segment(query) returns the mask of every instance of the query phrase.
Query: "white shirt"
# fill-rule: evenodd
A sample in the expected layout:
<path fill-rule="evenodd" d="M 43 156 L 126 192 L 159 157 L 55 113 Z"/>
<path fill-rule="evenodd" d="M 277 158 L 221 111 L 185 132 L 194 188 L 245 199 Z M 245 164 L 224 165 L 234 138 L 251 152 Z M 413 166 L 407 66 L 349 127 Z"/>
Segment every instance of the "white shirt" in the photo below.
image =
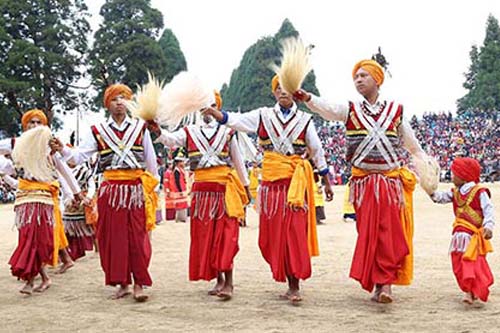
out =
<path fill-rule="evenodd" d="M 225 125 L 239 131 L 250 133 L 257 133 L 260 121 L 260 112 L 275 112 L 280 119 L 285 123 L 297 110 L 297 105 L 294 103 L 289 114 L 285 116 L 281 111 L 278 103 L 273 108 L 269 107 L 264 107 L 243 113 L 239 113 L 227 112 L 227 122 Z M 305 138 L 306 146 L 309 148 L 310 156 L 318 170 L 322 171 L 328 168 L 320 140 L 317 133 L 313 122 L 311 121 L 307 126 Z"/>
<path fill-rule="evenodd" d="M 349 112 L 349 108 L 348 104 L 338 104 L 330 103 L 319 97 L 311 94 L 311 100 L 305 103 L 310 110 L 318 114 L 326 120 L 335 121 L 346 123 L 348 119 Z M 403 146 L 413 155 L 425 154 L 424 153 L 411 127 L 403 114 L 402 118 L 402 122 L 399 128 L 399 135 Z M 376 102 L 372 105 L 365 99 L 360 102 L 365 102 L 365 105 L 371 114 L 376 114 L 385 100 L 379 96 Z"/>
<path fill-rule="evenodd" d="M 481 208 L 483 215 L 483 227 L 488 229 L 493 230 L 495 224 L 494 219 L 494 211 L 492 203 L 490 198 L 487 193 L 483 191 L 479 196 Z M 450 191 L 437 191 L 432 194 L 431 197 L 432 200 L 437 203 L 443 204 L 452 202 L 453 198 L 453 193 L 450 189 Z M 461 195 L 466 195 L 477 184 L 474 182 L 468 182 L 460 187 L 459 191 Z"/>
<path fill-rule="evenodd" d="M 90 128 L 89 127 L 86 134 L 85 132 L 84 138 L 81 145 L 75 148 L 71 149 L 67 147 L 63 147 L 62 155 L 69 160 L 73 160 L 77 165 L 89 159 L 98 151 L 98 145 Z M 156 159 L 156 155 L 149 132 L 146 128 L 142 142 L 144 150 L 144 159 L 145 157 L 146 170 L 153 174 L 159 180 L 157 163 Z M 128 124 L 132 124 L 132 119 L 127 116 L 119 126 L 111 116 L 107 119 L 106 123 L 118 130 L 124 130 Z"/>
<path fill-rule="evenodd" d="M 234 134 L 230 143 L 229 153 L 233 166 L 244 186 L 248 186 L 250 182 L 246 168 L 244 164 L 243 159 L 239 150 L 237 139 Z M 162 129 L 162 135 L 155 141 L 161 143 L 168 147 L 185 146 L 187 139 L 187 135 L 184 129 L 179 130 L 171 133 Z M 203 122 L 200 126 L 204 134 L 208 137 L 213 137 L 219 124 L 213 119 L 209 124 Z"/>

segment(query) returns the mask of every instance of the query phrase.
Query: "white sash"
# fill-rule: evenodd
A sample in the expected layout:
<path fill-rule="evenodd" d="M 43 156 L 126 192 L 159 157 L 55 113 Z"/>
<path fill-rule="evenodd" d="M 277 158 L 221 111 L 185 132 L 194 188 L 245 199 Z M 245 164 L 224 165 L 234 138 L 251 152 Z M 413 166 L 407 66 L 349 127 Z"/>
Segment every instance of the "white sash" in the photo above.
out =
<path fill-rule="evenodd" d="M 133 169 L 142 168 L 141 164 L 137 160 L 133 153 L 131 152 L 131 148 L 142 130 L 145 121 L 138 119 L 132 119 L 132 123 L 128 126 L 122 139 L 119 139 L 110 126 L 110 124 L 102 123 L 95 127 L 102 138 L 111 149 L 114 152 L 111 164 L 111 169 L 117 169 L 122 168 L 124 164 Z"/>
<path fill-rule="evenodd" d="M 231 129 L 224 126 L 220 126 L 216 133 L 212 145 L 203 134 L 201 128 L 197 126 L 188 126 L 187 129 L 195 145 L 201 154 L 202 156 L 198 164 L 198 168 L 204 168 L 214 166 L 225 165 L 225 163 L 219 156 L 223 149 L 226 143 L 230 133 Z"/>
<path fill-rule="evenodd" d="M 353 155 L 353 165 L 358 166 L 373 149 L 376 146 L 384 159 L 389 166 L 394 167 L 398 166 L 398 158 L 393 146 L 385 134 L 386 131 L 392 122 L 398 108 L 398 104 L 394 102 L 388 103 L 382 111 L 378 120 L 376 121 L 371 117 L 366 115 L 362 110 L 362 107 L 359 102 L 354 104 L 354 111 L 365 128 L 368 132 L 368 134 L 359 145 Z"/>
<path fill-rule="evenodd" d="M 294 154 L 293 143 L 303 131 L 311 118 L 311 116 L 301 111 L 297 110 L 295 116 L 286 124 L 286 127 L 280 122 L 278 118 L 276 109 L 270 112 L 267 110 L 261 113 L 261 117 L 263 124 L 276 152 L 283 154 L 283 155 Z"/>

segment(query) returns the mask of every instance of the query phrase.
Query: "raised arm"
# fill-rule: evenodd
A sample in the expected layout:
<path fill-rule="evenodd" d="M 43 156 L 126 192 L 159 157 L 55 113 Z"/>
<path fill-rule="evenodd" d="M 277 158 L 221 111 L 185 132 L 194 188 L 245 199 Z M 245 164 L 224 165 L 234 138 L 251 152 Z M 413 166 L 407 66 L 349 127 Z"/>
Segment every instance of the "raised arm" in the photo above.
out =
<path fill-rule="evenodd" d="M 326 120 L 335 121 L 346 122 L 349 110 L 347 105 L 330 103 L 325 100 L 306 91 L 301 89 L 294 94 L 294 98 L 298 101 L 304 102 L 309 109 L 314 112 L 318 114 Z"/>
<path fill-rule="evenodd" d="M 222 111 L 216 109 L 211 107 L 208 107 L 202 111 L 202 112 L 213 116 L 219 123 L 238 131 L 249 133 L 253 133 L 257 132 L 259 124 L 260 118 L 260 113 L 262 109 L 258 109 L 243 113 L 238 113 Z"/>

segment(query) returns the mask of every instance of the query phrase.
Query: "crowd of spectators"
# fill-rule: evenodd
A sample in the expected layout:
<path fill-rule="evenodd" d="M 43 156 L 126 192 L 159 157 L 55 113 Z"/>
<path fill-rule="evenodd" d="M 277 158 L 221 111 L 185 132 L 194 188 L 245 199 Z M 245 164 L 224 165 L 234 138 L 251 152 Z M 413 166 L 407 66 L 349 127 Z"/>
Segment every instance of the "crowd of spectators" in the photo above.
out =
<path fill-rule="evenodd" d="M 15 190 L 10 187 L 10 186 L 6 184 L 2 178 L 0 178 L 0 203 L 9 203 L 14 201 L 15 199 Z"/>
<path fill-rule="evenodd" d="M 499 178 L 500 136 L 500 129 L 497 125 L 498 111 L 484 112 L 476 110 L 464 112 L 454 117 L 450 112 L 426 113 L 420 118 L 413 116 L 410 121 L 416 136 L 425 152 L 437 160 L 441 168 L 441 181 L 450 181 L 450 169 L 451 163 L 456 156 L 464 156 L 476 158 L 480 161 L 482 168 L 482 181 L 493 181 Z M 335 184 L 345 184 L 349 177 L 350 164 L 345 160 L 345 127 L 342 123 L 332 122 L 322 122 L 317 120 L 316 124 L 320 138 L 322 142 Z M 409 161 L 409 154 L 403 152 L 404 163 Z"/>

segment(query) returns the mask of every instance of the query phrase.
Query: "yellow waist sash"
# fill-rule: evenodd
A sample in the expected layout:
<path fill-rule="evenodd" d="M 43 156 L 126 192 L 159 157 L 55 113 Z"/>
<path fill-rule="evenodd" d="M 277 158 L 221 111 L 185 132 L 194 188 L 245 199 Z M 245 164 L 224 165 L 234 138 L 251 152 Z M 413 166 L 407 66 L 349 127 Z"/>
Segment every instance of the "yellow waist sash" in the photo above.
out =
<path fill-rule="evenodd" d="M 53 251 L 53 255 L 52 266 L 56 266 L 58 263 L 58 251 L 67 247 L 68 243 L 65 233 L 59 203 L 59 190 L 60 184 L 56 181 L 51 183 L 41 182 L 19 178 L 18 188 L 19 190 L 28 191 L 34 191 L 38 190 L 45 191 L 51 193 L 53 204 L 54 223 L 53 240 L 54 244 Z"/>
<path fill-rule="evenodd" d="M 316 228 L 316 218 L 313 186 L 314 182 L 313 170 L 311 164 L 297 155 L 287 156 L 273 152 L 267 151 L 264 154 L 262 173 L 262 181 L 273 181 L 291 178 L 290 186 L 287 195 L 287 201 L 289 205 L 296 207 L 304 207 L 304 198 L 307 193 L 308 219 L 308 226 L 307 230 L 308 234 L 308 247 L 310 256 L 319 256 L 319 249 Z"/>
<path fill-rule="evenodd" d="M 401 285 L 408 285 L 411 283 L 413 276 L 413 234 L 414 230 L 413 211 L 413 194 L 417 181 L 415 175 L 408 168 L 405 167 L 394 170 L 381 172 L 376 172 L 390 178 L 398 178 L 402 181 L 403 189 L 404 205 L 400 211 L 400 217 L 406 242 L 410 253 L 405 257 L 402 267 L 397 271 L 397 278 L 394 284 Z M 374 173 L 354 167 L 352 169 L 352 177 L 363 177 Z"/>
<path fill-rule="evenodd" d="M 490 241 L 485 239 L 483 233 L 483 227 L 479 228 L 471 223 L 465 220 L 460 218 L 456 218 L 454 223 L 453 228 L 460 226 L 465 228 L 473 232 L 471 239 L 467 248 L 463 255 L 463 259 L 470 261 L 475 261 L 478 255 L 485 255 L 489 252 L 494 252 Z"/>
<path fill-rule="evenodd" d="M 195 182 L 214 182 L 221 183 L 226 185 L 225 194 L 225 200 L 226 212 L 229 217 L 235 217 L 239 219 L 244 219 L 245 217 L 244 207 L 249 201 L 244 187 L 237 175 L 236 171 L 226 166 L 217 166 L 208 168 L 198 169 L 194 171 L 194 178 Z"/>
<path fill-rule="evenodd" d="M 145 203 L 146 221 L 146 230 L 149 231 L 155 229 L 156 215 L 156 210 L 158 203 L 158 196 L 155 189 L 159 182 L 150 172 L 139 169 L 121 169 L 117 170 L 104 170 L 104 176 L 105 180 L 133 180 L 140 179 L 143 189 Z"/>

